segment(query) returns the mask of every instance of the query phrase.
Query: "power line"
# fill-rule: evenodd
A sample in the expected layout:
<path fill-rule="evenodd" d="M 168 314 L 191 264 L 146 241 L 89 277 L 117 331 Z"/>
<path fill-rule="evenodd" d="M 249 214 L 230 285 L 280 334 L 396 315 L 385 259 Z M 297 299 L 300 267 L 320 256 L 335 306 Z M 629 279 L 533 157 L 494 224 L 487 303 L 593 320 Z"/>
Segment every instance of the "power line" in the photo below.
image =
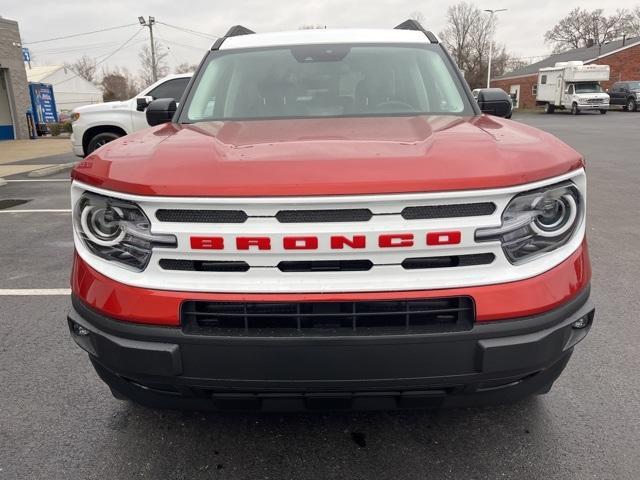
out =
<path fill-rule="evenodd" d="M 137 31 L 116 49 L 112 53 L 108 54 L 101 60 L 95 64 L 95 68 L 96 67 L 102 64 L 114 55 L 121 50 L 130 42 L 142 31 L 144 27 L 140 27 Z M 75 74 L 75 75 L 69 78 L 52 85 L 54 87 L 61 84 L 76 78 L 80 76 L 79 74 Z"/>
<path fill-rule="evenodd" d="M 122 39 L 117 41 L 113 41 L 79 45 L 74 46 L 68 45 L 58 48 L 49 48 L 41 49 L 37 47 L 32 51 L 39 55 L 51 55 L 73 53 L 78 52 L 82 52 L 86 54 L 88 50 L 94 51 L 99 50 L 110 50 L 121 43 Z"/>
<path fill-rule="evenodd" d="M 214 40 L 221 37 L 214 35 L 206 33 L 175 25 L 170 24 L 163 22 L 157 21 L 157 23 L 188 33 L 198 36 L 213 40 Z"/>
<path fill-rule="evenodd" d="M 23 42 L 24 45 L 30 45 L 47 42 L 70 38 L 98 33 L 109 31 L 122 28 L 129 27 L 137 25 L 135 24 L 129 24 L 111 27 L 93 31 L 74 34 L 64 36 L 45 39 L 29 42 Z"/>
<path fill-rule="evenodd" d="M 174 45 L 179 47 L 191 49 L 202 53 L 206 52 L 209 48 L 210 47 L 199 47 L 192 45 L 183 44 L 172 40 L 170 40 L 166 39 L 168 38 L 162 37 L 162 42 Z"/>

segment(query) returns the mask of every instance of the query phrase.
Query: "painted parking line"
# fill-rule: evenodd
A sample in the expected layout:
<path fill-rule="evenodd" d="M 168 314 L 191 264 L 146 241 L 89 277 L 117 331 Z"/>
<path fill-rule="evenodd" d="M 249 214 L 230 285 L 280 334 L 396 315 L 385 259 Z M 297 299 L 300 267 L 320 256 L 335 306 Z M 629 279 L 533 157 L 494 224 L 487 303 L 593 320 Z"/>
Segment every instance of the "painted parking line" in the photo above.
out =
<path fill-rule="evenodd" d="M 61 288 L 59 289 L 0 289 L 0 296 L 67 296 L 71 294 L 71 289 L 67 288 Z"/>
<path fill-rule="evenodd" d="M 23 210 L 18 209 L 14 210 L 0 210 L 0 214 L 15 213 L 71 213 L 72 209 L 31 209 Z"/>
<path fill-rule="evenodd" d="M 64 178 L 66 179 L 13 179 L 15 180 L 7 179 L 4 180 L 8 183 L 16 183 L 37 182 L 70 182 L 71 180 L 72 179 L 68 179 Z"/>

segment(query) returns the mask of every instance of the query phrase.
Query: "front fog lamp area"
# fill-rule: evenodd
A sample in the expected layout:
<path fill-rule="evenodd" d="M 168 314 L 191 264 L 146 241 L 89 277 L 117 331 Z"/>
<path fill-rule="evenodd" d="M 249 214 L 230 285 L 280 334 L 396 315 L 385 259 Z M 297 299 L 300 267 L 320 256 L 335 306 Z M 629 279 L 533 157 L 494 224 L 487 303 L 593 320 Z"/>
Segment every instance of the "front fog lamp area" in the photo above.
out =
<path fill-rule="evenodd" d="M 567 243 L 582 222 L 584 209 L 582 196 L 576 186 L 572 183 L 564 183 L 521 194 L 513 198 L 502 213 L 502 223 L 501 227 L 480 229 L 476 231 L 476 241 L 501 241 L 503 250 L 509 261 L 514 264 L 523 263 L 547 252 L 554 250 Z"/>
<path fill-rule="evenodd" d="M 149 262 L 154 245 L 171 248 L 176 246 L 176 238 L 172 235 L 164 235 L 152 234 L 150 230 L 150 222 L 142 210 L 134 203 L 107 197 L 87 192 L 82 195 L 74 209 L 74 228 L 85 245 L 94 255 L 136 271 L 143 271 Z"/>

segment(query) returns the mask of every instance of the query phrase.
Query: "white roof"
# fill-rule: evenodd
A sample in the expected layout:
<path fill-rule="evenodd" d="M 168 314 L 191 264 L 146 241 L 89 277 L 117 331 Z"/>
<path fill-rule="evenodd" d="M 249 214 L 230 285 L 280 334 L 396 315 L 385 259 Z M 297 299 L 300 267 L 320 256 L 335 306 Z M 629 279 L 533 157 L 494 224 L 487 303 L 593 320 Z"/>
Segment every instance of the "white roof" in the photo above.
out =
<path fill-rule="evenodd" d="M 308 29 L 303 30 L 242 35 L 226 38 L 219 49 L 223 50 L 272 46 L 320 44 L 353 43 L 431 43 L 422 31 L 393 29 Z"/>
<path fill-rule="evenodd" d="M 41 82 L 52 74 L 65 67 L 62 65 L 52 65 L 48 66 L 35 66 L 31 68 L 26 67 L 27 78 L 29 82 Z"/>

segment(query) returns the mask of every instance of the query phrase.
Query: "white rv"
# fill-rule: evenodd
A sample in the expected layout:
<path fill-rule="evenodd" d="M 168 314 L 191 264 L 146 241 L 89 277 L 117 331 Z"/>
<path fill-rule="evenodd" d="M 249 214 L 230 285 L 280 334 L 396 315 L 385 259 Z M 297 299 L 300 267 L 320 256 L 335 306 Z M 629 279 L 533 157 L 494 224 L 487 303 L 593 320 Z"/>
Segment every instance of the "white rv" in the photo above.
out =
<path fill-rule="evenodd" d="M 609 95 L 603 91 L 600 82 L 609 80 L 611 68 L 607 65 L 585 65 L 580 61 L 572 61 L 570 62 L 559 62 L 553 67 L 542 68 L 539 71 L 536 100 L 536 105 L 545 105 L 545 113 L 552 113 L 557 109 L 570 109 L 575 116 L 582 110 L 599 110 L 601 114 L 606 114 L 609 108 Z"/>

